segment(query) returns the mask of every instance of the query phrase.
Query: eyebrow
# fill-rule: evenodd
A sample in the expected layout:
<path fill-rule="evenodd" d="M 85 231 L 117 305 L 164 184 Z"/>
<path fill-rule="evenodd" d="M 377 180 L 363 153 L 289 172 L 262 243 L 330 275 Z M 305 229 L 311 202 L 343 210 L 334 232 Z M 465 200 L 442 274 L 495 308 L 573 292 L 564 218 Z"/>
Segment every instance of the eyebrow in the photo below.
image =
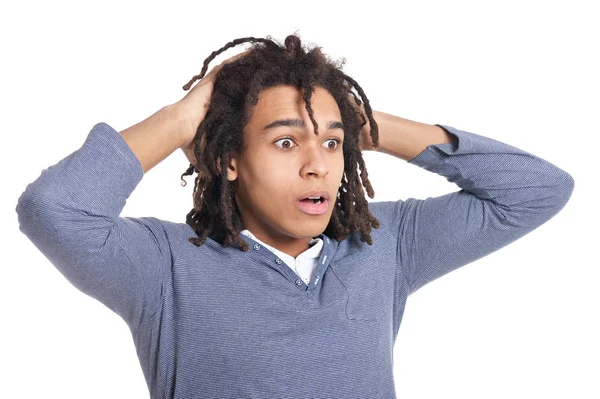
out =
<path fill-rule="evenodd" d="M 299 119 L 284 119 L 280 120 L 277 120 L 270 123 L 263 128 L 260 135 L 265 135 L 271 130 L 280 126 L 301 128 L 305 128 L 305 124 L 303 120 Z M 342 123 L 338 121 L 331 121 L 327 123 L 327 129 L 345 129 Z"/>

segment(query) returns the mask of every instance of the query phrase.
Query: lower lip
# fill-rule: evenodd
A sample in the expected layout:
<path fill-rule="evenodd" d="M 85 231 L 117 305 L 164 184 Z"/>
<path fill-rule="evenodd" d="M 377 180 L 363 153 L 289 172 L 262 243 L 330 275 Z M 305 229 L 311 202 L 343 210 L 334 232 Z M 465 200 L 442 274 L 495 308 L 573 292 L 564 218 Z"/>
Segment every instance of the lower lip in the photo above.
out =
<path fill-rule="evenodd" d="M 312 202 L 307 202 L 297 201 L 296 203 L 299 209 L 308 214 L 315 215 L 320 215 L 326 213 L 328 209 L 328 200 L 324 198 L 320 204 L 316 204 Z"/>

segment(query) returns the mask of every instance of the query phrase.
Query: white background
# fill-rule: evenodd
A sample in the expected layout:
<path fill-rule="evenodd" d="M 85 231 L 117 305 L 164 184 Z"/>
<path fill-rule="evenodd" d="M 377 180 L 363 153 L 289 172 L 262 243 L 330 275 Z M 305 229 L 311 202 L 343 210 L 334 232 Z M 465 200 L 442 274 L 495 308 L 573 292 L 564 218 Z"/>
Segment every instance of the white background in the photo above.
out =
<path fill-rule="evenodd" d="M 102 304 L 75 289 L 17 228 L 16 202 L 26 185 L 39 177 L 40 172 L 80 147 L 93 125 L 102 121 L 121 131 L 187 94 L 180 88 L 201 70 L 204 59 L 234 38 L 271 35 L 280 42 L 296 31 L 307 46 L 319 45 L 333 59 L 346 58 L 345 72 L 360 82 L 374 109 L 429 124 L 439 123 L 491 137 L 540 156 L 573 175 L 575 190 L 567 206 L 547 223 L 509 246 L 436 280 L 409 297 L 394 351 L 396 392 L 399 398 L 600 398 L 600 321 L 597 196 L 599 113 L 599 15 L 592 1 L 505 1 L 501 3 L 471 1 L 368 2 L 315 1 L 285 2 L 250 1 L 246 2 L 115 2 L 5 2 L 0 12 L 1 68 L 2 180 L 2 270 L 1 387 L 5 398 L 145 398 L 150 397 L 127 325 Z M 179 181 L 189 162 L 179 150 L 146 174 L 127 202 L 121 216 L 153 216 L 182 223 L 192 206 L 193 176 L 183 188 Z M 385 154 L 365 152 L 364 156 L 377 201 L 435 196 L 459 190 L 442 177 Z M 208 68 L 248 48 L 247 43 L 218 56 Z"/>

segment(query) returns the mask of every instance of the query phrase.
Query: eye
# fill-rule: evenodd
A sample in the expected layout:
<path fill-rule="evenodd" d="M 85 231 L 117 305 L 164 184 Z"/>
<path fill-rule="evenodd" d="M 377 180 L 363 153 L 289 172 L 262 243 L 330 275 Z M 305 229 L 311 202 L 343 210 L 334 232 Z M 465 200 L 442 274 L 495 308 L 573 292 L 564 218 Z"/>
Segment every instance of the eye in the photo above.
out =
<path fill-rule="evenodd" d="M 339 139 L 330 139 L 326 141 L 333 141 L 337 143 L 337 145 L 336 145 L 334 149 L 333 147 L 334 150 L 338 148 L 339 146 L 340 144 L 341 146 L 341 140 Z"/>
<path fill-rule="evenodd" d="M 275 143 L 277 143 L 281 141 L 288 141 L 292 142 L 294 140 L 290 137 L 285 137 L 276 141 Z M 277 146 L 281 149 L 285 149 L 284 150 L 291 148 L 290 147 L 288 144 L 287 146 L 281 147 Z"/>
<path fill-rule="evenodd" d="M 339 146 L 341 144 L 341 140 L 336 138 L 334 139 L 329 139 L 325 142 L 334 141 L 338 144 L 334 147 L 336 148 L 332 148 L 328 146 L 329 149 L 336 150 Z M 289 141 L 293 142 L 293 139 L 290 137 L 285 137 L 280 139 L 275 142 L 276 143 L 283 141 Z M 283 150 L 286 150 L 291 148 L 289 144 L 286 145 L 282 147 L 277 147 Z"/>

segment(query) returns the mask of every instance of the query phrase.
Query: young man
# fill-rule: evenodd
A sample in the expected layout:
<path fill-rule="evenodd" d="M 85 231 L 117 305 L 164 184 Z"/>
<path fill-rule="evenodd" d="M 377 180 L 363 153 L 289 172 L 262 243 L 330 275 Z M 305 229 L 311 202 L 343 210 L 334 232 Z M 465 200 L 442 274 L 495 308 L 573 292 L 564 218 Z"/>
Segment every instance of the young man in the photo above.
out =
<path fill-rule="evenodd" d="M 190 225 L 151 218 L 120 217 L 126 200 L 147 171 L 178 148 L 189 148 L 198 120 L 191 122 L 184 101 L 164 108 L 149 118 L 120 133 L 104 122 L 94 126 L 82 147 L 42 173 L 23 193 L 16 206 L 21 230 L 76 288 L 104 303 L 123 318 L 130 328 L 152 398 L 231 397 L 280 397 L 395 398 L 392 352 L 408 296 L 429 282 L 513 242 L 552 218 L 567 202 L 575 184 L 569 174 L 539 157 L 498 141 L 448 126 L 423 124 L 375 111 L 381 141 L 379 150 L 443 176 L 462 190 L 438 197 L 369 203 L 369 210 L 380 221 L 380 228 L 371 231 L 372 245 L 362 242 L 355 233 L 341 241 L 323 234 L 334 208 L 344 166 L 340 112 L 330 93 L 318 87 L 311 98 L 315 118 L 321 128 L 315 136 L 299 91 L 286 85 L 263 90 L 246 129 L 246 152 L 227 160 L 227 180 L 234 183 L 244 226 L 242 237 L 250 250 L 223 246 L 210 239 L 198 248 L 187 239 L 196 235 Z M 315 190 L 329 201 L 311 213 L 297 200 Z M 362 150 L 370 148 L 365 135 Z"/>

